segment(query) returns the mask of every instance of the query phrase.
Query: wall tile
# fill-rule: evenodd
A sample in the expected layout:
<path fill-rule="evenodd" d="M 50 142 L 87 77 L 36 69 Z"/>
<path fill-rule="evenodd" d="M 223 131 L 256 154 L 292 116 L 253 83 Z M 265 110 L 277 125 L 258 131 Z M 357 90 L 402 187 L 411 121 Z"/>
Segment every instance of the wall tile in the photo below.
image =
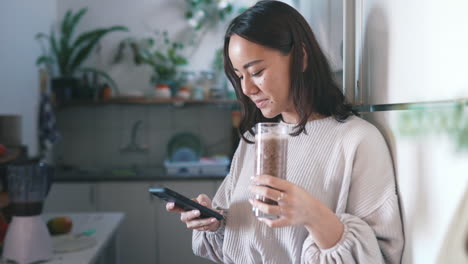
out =
<path fill-rule="evenodd" d="M 96 124 L 96 113 L 100 110 L 96 107 L 88 106 L 78 106 L 72 107 L 62 109 L 58 112 L 56 117 L 57 119 L 57 125 L 59 129 L 75 129 L 90 128 L 94 128 Z"/>
<path fill-rule="evenodd" d="M 119 144 L 121 137 L 120 133 L 120 129 L 111 129 L 107 127 L 101 129 L 97 129 L 96 132 L 98 135 L 96 141 L 96 147 L 95 149 L 97 158 L 97 162 L 100 168 L 110 168 L 121 167 L 122 159 L 120 155 L 120 144 Z"/>
<path fill-rule="evenodd" d="M 174 121 L 173 112 L 174 114 L 173 106 L 169 105 L 152 105 L 148 106 L 149 111 L 148 114 L 148 121 L 150 126 L 149 128 L 150 130 L 165 129 L 170 129 L 173 125 Z"/>
<path fill-rule="evenodd" d="M 161 128 L 150 132 L 149 143 L 149 167 L 163 167 L 163 162 L 167 157 L 167 146 L 171 137 L 173 136 L 172 130 L 168 129 Z"/>
<path fill-rule="evenodd" d="M 208 105 L 200 108 L 200 131 L 201 139 L 206 149 L 205 155 L 209 156 L 221 154 L 228 155 L 230 151 L 231 147 L 231 128 L 232 124 L 230 110 L 228 109 L 221 109 L 213 105 Z"/>
<path fill-rule="evenodd" d="M 163 166 L 163 162 L 167 157 L 167 146 L 171 138 L 180 133 L 192 133 L 199 137 L 206 150 L 204 154 L 208 156 L 216 154 L 228 154 L 231 150 L 231 120 L 229 108 L 224 108 L 213 105 L 186 105 L 182 107 L 176 107 L 172 105 L 99 105 L 68 108 L 59 111 L 57 118 L 62 135 L 62 141 L 58 146 L 59 157 L 62 163 L 84 167 L 115 168 L 128 168 L 132 166 L 145 167 L 158 167 Z M 133 126 L 140 120 L 142 121 L 137 130 L 135 139 L 138 146 L 146 146 L 147 150 L 143 152 L 124 152 L 124 148 L 130 146 Z"/>
<path fill-rule="evenodd" d="M 174 132 L 181 132 L 186 131 L 195 133 L 199 133 L 200 108 L 195 105 L 187 105 L 183 107 L 173 107 L 173 124 L 172 128 Z"/>
<path fill-rule="evenodd" d="M 95 167 L 98 161 L 95 150 L 96 150 L 96 146 L 94 134 L 95 133 L 94 129 L 81 128 L 83 129 L 70 130 L 70 133 L 63 133 L 61 138 L 63 145 L 64 150 L 63 157 L 63 163 L 69 165 L 81 167 Z"/>
<path fill-rule="evenodd" d="M 98 106 L 95 113 L 96 127 L 97 130 L 104 130 L 107 132 L 110 130 L 115 130 L 122 129 L 123 124 L 122 120 L 123 108 L 119 105 L 112 105 L 104 105 Z"/>
<path fill-rule="evenodd" d="M 132 137 L 132 132 L 137 122 L 139 121 L 143 122 L 137 128 L 135 136 L 135 141 L 139 146 L 143 146 L 148 145 L 148 131 L 149 127 L 148 120 L 148 108 L 144 105 L 121 105 L 122 110 L 121 112 L 122 114 L 121 119 L 122 123 L 121 130 L 121 136 L 120 145 L 122 149 L 126 147 L 131 143 Z"/>

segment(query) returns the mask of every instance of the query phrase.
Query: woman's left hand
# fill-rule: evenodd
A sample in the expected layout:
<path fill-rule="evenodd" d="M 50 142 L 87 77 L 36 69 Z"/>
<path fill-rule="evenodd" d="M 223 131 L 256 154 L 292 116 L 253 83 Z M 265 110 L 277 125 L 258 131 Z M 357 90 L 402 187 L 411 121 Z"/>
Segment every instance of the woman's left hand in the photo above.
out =
<path fill-rule="evenodd" d="M 302 188 L 286 180 L 268 175 L 259 175 L 252 178 L 253 184 L 249 187 L 251 192 L 256 195 L 262 196 L 278 202 L 278 205 L 273 205 L 265 203 L 256 199 L 249 199 L 249 200 L 253 207 L 258 209 L 263 212 L 272 215 L 278 215 L 279 219 L 274 219 L 258 218 L 270 227 L 281 227 L 295 225 L 303 225 L 307 226 L 310 223 L 316 222 L 321 202 L 312 196 L 312 195 Z"/>
<path fill-rule="evenodd" d="M 278 202 L 277 205 L 268 204 L 256 199 L 249 199 L 252 206 L 267 214 L 278 215 L 279 219 L 258 218 L 263 222 L 270 227 L 281 227 L 297 225 L 303 225 L 320 248 L 325 249 L 334 246 L 340 239 L 344 231 L 344 226 L 335 213 L 331 210 L 323 203 L 314 197 L 304 189 L 286 180 L 267 175 L 259 175 L 252 178 L 253 183 L 250 187 L 251 192 Z"/>

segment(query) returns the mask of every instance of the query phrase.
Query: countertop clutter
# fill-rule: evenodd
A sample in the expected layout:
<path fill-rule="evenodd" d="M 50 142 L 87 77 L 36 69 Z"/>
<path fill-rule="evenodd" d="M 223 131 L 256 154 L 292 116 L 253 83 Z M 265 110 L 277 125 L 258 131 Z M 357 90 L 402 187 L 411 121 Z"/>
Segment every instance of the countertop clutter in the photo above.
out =
<path fill-rule="evenodd" d="M 42 263 L 55 264 L 84 264 L 107 263 L 118 263 L 118 245 L 116 238 L 117 232 L 124 218 L 124 214 L 119 212 L 95 212 L 91 213 L 54 213 L 44 214 L 43 218 L 45 222 L 53 217 L 62 216 L 67 216 L 73 220 L 73 227 L 70 234 L 52 237 L 53 248 L 54 252 L 52 259 Z M 91 230 L 96 231 L 84 236 L 80 235 L 87 230 Z M 2 260 L 0 263 L 4 263 Z"/>
<path fill-rule="evenodd" d="M 116 263 L 118 251 L 117 245 L 115 237 L 118 229 L 124 218 L 124 214 L 115 212 L 98 213 L 59 213 L 43 214 L 44 222 L 54 217 L 66 215 L 73 220 L 73 227 L 70 235 L 54 236 L 52 240 L 54 247 L 54 255 L 53 259 L 45 263 L 56 264 L 75 264 L 110 263 Z M 88 230 L 96 230 L 91 235 L 80 235 Z"/>

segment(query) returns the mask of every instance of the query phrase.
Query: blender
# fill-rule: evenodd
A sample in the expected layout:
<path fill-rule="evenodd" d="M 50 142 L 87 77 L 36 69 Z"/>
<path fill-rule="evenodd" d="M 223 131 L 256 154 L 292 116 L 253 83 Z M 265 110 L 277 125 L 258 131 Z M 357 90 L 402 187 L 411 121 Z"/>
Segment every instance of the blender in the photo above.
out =
<path fill-rule="evenodd" d="M 41 215 L 44 200 L 48 190 L 49 184 L 49 180 L 52 176 L 53 170 L 44 163 L 26 163 L 24 164 L 16 164 L 7 166 L 7 179 L 8 191 L 10 202 L 12 219 L 5 238 L 3 253 L 3 259 L 7 261 L 11 261 L 22 264 L 44 261 L 52 258 L 52 243 L 50 234 Z"/>

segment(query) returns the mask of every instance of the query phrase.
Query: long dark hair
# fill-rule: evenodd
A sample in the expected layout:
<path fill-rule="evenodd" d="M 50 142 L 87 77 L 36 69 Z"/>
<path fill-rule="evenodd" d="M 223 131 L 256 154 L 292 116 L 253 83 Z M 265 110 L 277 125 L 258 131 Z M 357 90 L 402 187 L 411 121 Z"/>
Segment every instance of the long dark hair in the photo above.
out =
<path fill-rule="evenodd" d="M 256 123 L 263 122 L 276 122 L 280 121 L 280 115 L 270 119 L 263 116 L 261 112 L 249 98 L 243 94 L 240 81 L 235 73 L 228 52 L 231 35 L 235 34 L 252 42 L 278 51 L 285 55 L 292 53 L 292 60 L 290 66 L 290 74 L 292 97 L 295 108 L 299 116 L 299 121 L 294 131 L 291 135 L 296 136 L 303 132 L 307 133 L 305 126 L 308 120 L 313 113 L 334 117 L 338 122 L 344 122 L 349 116 L 357 113 L 353 111 L 351 105 L 346 104 L 344 95 L 333 79 L 331 69 L 326 58 L 318 44 L 310 27 L 301 14 L 292 7 L 282 2 L 276 1 L 260 1 L 232 20 L 226 32 L 224 40 L 224 66 L 226 74 L 235 89 L 237 97 L 241 104 L 241 110 L 242 116 L 239 128 L 240 136 L 248 142 L 253 143 L 245 138 L 244 134 L 247 130 L 253 135 L 253 128 Z M 303 64 L 304 50 L 307 55 L 307 68 L 303 73 Z"/>

